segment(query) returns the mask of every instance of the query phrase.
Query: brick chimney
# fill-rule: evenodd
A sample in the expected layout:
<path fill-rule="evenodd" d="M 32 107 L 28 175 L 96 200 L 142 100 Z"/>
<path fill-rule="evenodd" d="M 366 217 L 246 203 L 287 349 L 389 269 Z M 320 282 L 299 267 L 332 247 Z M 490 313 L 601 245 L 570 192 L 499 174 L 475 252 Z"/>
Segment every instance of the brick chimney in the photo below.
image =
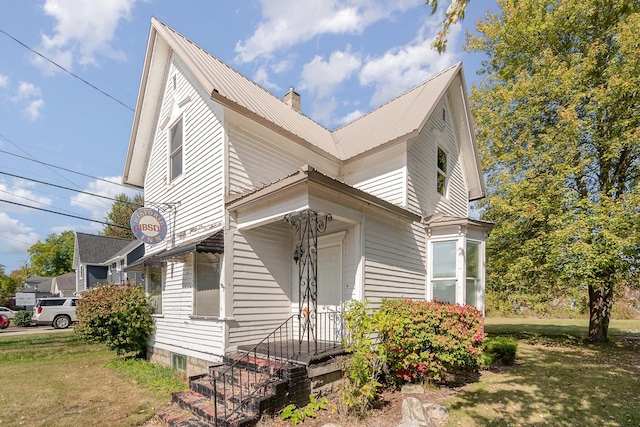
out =
<path fill-rule="evenodd" d="M 284 96 L 284 102 L 288 105 L 293 109 L 299 112 L 301 111 L 301 99 L 300 94 L 294 91 L 294 87 L 292 86 L 291 85 L 289 92 L 287 92 Z"/>

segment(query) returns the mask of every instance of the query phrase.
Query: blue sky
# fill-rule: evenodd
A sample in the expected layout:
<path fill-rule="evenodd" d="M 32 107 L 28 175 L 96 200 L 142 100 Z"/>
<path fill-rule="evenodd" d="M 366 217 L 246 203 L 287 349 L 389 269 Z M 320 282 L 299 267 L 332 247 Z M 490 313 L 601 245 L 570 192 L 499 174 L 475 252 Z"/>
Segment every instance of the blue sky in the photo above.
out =
<path fill-rule="evenodd" d="M 398 95 L 454 63 L 462 60 L 468 84 L 481 79 L 476 74 L 483 56 L 462 51 L 465 29 L 473 30 L 476 19 L 498 10 L 495 1 L 471 0 L 463 24 L 453 27 L 446 54 L 439 55 L 429 47 L 440 26 L 440 16 L 432 16 L 422 0 L 255 0 L 251 1 L 171 0 L 48 0 L 30 1 L 0 0 L 0 129 L 0 217 L 0 261 L 7 273 L 28 263 L 28 247 L 50 234 L 67 230 L 96 233 L 105 227 L 101 224 L 24 207 L 19 204 L 102 221 L 111 207 L 111 200 L 43 184 L 46 183 L 110 197 L 123 192 L 133 195 L 137 192 L 120 186 L 152 15 L 156 17 L 279 97 L 292 86 L 302 95 L 302 112 L 332 130 Z M 10 37 L 34 49 L 87 82 L 80 81 L 37 56 Z"/>

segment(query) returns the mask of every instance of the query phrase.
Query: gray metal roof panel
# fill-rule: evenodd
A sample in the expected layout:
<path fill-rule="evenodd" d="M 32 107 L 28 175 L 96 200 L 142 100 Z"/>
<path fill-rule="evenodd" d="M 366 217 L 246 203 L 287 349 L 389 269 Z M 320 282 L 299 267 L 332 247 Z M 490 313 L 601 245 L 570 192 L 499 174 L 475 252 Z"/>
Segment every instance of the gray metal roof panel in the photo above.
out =
<path fill-rule="evenodd" d="M 462 65 L 458 63 L 374 110 L 333 132 L 334 138 L 342 156 L 346 160 L 389 142 L 394 141 L 420 131 L 437 104 L 444 95 L 449 84 L 459 71 Z"/>
<path fill-rule="evenodd" d="M 190 70 L 209 93 L 216 91 L 222 96 L 262 117 L 268 121 L 309 142 L 334 157 L 338 156 L 331 134 L 328 130 L 305 115 L 293 109 L 282 100 L 246 77 L 162 22 L 154 18 L 152 22 L 154 27 L 187 65 Z"/>

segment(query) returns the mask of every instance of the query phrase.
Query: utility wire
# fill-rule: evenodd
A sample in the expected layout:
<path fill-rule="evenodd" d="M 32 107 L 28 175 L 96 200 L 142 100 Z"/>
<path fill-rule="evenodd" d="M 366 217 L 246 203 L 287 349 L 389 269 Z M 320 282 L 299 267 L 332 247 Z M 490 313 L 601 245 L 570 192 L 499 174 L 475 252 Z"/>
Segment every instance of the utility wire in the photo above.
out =
<path fill-rule="evenodd" d="M 39 160 L 15 143 L 9 139 L 2 135 L 0 135 L 3 139 L 11 144 L 24 153 L 28 156 L 27 160 L 32 159 L 33 159 L 33 161 L 39 162 Z M 44 165 L 55 174 L 76 187 L 80 190 L 80 186 L 71 180 L 50 167 L 51 166 Z M 73 190 L 76 191 L 81 191 L 79 190 Z"/>
<path fill-rule="evenodd" d="M 92 196 L 109 200 L 114 201 L 120 201 L 118 199 L 89 192 L 75 189 L 55 184 L 49 183 L 42 181 L 22 176 L 0 171 L 0 175 L 1 174 L 38 183 L 41 184 L 50 186 L 66 190 L 80 193 Z M 138 204 L 131 202 L 125 202 L 135 206 L 143 206 Z"/>
<path fill-rule="evenodd" d="M 40 53 L 30 47 L 5 31 L 0 28 L 0 32 L 4 34 L 22 46 L 44 59 L 70 75 L 81 81 L 90 87 L 106 96 L 111 99 L 117 102 L 126 108 L 132 111 L 136 111 L 133 108 L 127 105 L 113 96 L 106 92 L 100 89 L 91 83 L 77 75 Z"/>
<path fill-rule="evenodd" d="M 25 156 L 21 156 L 21 155 L 0 149 L 0 153 L 3 153 L 46 166 L 51 167 L 82 176 L 116 185 L 130 189 L 131 187 L 118 183 L 101 178 L 79 172 L 73 170 L 58 166 Z M 0 138 L 6 139 L 1 133 Z"/>
<path fill-rule="evenodd" d="M 19 206 L 55 214 L 69 217 L 77 219 L 89 221 L 123 229 L 128 230 L 131 228 L 123 226 L 117 224 L 91 219 L 84 217 L 73 215 L 51 210 L 46 209 L 27 205 L 11 201 L 0 199 L 0 202 L 3 202 L 13 204 Z"/>

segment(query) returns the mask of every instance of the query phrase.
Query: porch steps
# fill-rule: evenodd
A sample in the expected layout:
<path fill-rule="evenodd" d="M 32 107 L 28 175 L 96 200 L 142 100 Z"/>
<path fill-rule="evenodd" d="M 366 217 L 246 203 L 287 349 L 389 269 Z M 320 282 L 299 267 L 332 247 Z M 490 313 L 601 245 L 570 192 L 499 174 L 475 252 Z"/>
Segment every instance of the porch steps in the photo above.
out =
<path fill-rule="evenodd" d="M 189 377 L 189 390 L 172 393 L 172 403 L 186 411 L 178 414 L 174 411 L 159 412 L 158 416 L 165 422 L 173 427 L 247 427 L 255 425 L 263 412 L 272 412 L 286 405 L 294 395 L 303 393 L 308 398 L 308 387 L 300 387 L 306 381 L 306 367 L 289 362 L 263 359 L 259 357 L 248 357 L 244 355 L 232 355 L 225 357 L 222 365 L 211 366 L 207 373 Z M 212 381 L 217 378 L 215 387 Z M 217 400 L 217 412 L 214 406 Z M 228 369 L 235 362 L 233 369 Z"/>

